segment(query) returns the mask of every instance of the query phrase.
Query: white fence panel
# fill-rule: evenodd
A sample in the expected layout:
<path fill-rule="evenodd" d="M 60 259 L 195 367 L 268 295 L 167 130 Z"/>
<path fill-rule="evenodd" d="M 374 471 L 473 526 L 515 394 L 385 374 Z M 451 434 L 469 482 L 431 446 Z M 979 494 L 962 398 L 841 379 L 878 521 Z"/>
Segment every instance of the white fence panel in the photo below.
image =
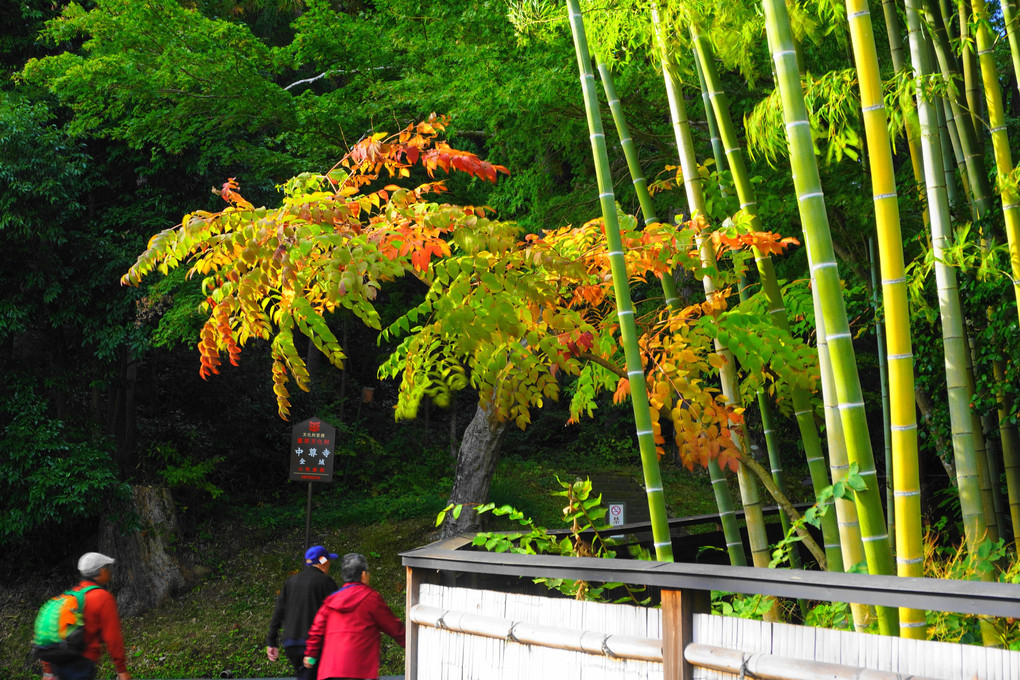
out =
<path fill-rule="evenodd" d="M 747 655 L 764 654 L 791 660 L 812 661 L 945 680 L 1020 680 L 1020 652 L 841 631 L 702 614 L 694 616 L 693 643 L 735 650 Z M 468 634 L 442 628 L 442 618 L 438 627 L 419 625 L 418 666 L 419 680 L 650 680 L 662 680 L 662 662 L 616 658 L 610 655 L 544 646 L 545 639 L 523 644 L 515 639 L 508 622 L 494 630 L 511 630 L 507 638 Z M 555 634 L 558 645 L 579 643 L 589 649 L 607 648 L 606 635 L 661 641 L 662 619 L 659 609 L 421 584 L 418 600 L 421 606 L 442 610 L 448 623 L 466 615 L 514 622 L 522 640 L 528 627 Z M 740 674 L 696 667 L 694 680 L 732 680 Z"/>
<path fill-rule="evenodd" d="M 615 658 L 604 654 L 574 651 L 466 634 L 429 626 L 419 626 L 418 673 L 421 680 L 662 680 L 662 662 Z M 584 636 L 587 645 L 607 635 L 661 640 L 661 610 L 642 607 L 589 602 L 422 584 L 418 596 L 419 605 L 475 615 L 505 619 L 516 623 L 549 626 L 576 633 L 569 639 L 580 640 L 582 633 L 596 634 Z"/>
<path fill-rule="evenodd" d="M 976 646 L 916 640 L 846 631 L 815 628 L 779 623 L 766 623 L 731 617 L 700 614 L 694 616 L 694 643 L 741 651 L 747 654 L 768 654 L 785 658 L 829 663 L 945 680 L 1020 680 L 1020 652 Z M 736 674 L 698 667 L 694 674 L 695 680 L 729 680 L 740 677 Z"/>

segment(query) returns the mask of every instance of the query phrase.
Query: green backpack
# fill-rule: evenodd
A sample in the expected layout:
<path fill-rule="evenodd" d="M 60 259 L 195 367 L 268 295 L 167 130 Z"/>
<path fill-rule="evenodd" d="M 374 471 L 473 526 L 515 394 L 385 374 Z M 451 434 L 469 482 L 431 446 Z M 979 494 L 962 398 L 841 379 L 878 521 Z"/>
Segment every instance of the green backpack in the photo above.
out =
<path fill-rule="evenodd" d="M 84 627 L 85 593 L 100 586 L 93 585 L 77 590 L 69 590 L 48 600 L 40 609 L 35 621 L 33 641 L 35 657 L 42 661 L 59 664 L 68 662 L 81 658 L 85 648 Z"/>

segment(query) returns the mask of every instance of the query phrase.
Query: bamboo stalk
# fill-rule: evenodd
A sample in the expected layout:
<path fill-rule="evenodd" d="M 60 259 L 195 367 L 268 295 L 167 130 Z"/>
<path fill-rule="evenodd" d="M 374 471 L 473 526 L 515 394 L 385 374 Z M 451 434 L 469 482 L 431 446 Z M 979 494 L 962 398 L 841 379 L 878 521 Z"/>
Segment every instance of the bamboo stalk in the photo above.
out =
<path fill-rule="evenodd" d="M 710 116 L 715 122 L 719 132 L 723 155 L 734 180 L 735 188 L 741 209 L 750 217 L 752 230 L 761 230 L 756 199 L 730 114 L 728 100 L 721 85 L 710 43 L 700 34 L 696 25 L 692 24 L 690 28 L 696 60 L 703 84 L 703 93 L 707 93 L 710 104 Z M 800 388 L 793 388 L 792 397 L 796 420 L 805 450 L 815 494 L 819 495 L 831 482 L 825 468 L 826 463 L 808 392 Z M 775 326 L 789 332 L 789 323 L 771 257 L 763 254 L 756 246 L 753 251 L 758 272 L 768 303 L 768 315 Z M 823 515 L 822 530 L 828 569 L 837 571 L 842 569 L 842 558 L 839 543 L 839 534 L 834 511 Z M 767 403 L 761 407 L 763 424 L 766 420 Z M 766 424 L 766 442 L 769 443 L 771 426 Z M 773 459 L 773 451 L 770 446 L 769 455 Z M 832 501 L 827 501 L 831 510 Z"/>
<path fill-rule="evenodd" d="M 840 415 L 849 459 L 857 464 L 867 489 L 855 495 L 869 572 L 875 574 L 892 574 L 893 562 L 877 480 L 860 383 L 825 206 L 800 79 L 797 73 L 792 41 L 792 33 L 785 3 L 780 0 L 762 0 L 783 107 L 794 182 L 813 282 L 822 302 L 819 316 L 824 321 Z M 885 634 L 897 634 L 898 626 L 895 610 L 882 606 L 878 611 L 880 631 Z"/>
<path fill-rule="evenodd" d="M 1009 510 L 1012 528 L 1012 540 L 1015 545 L 1020 543 L 1020 438 L 1018 438 L 1017 427 L 1009 418 L 1011 407 L 1004 390 L 1005 378 L 1002 361 L 995 361 L 993 365 L 993 374 L 996 386 L 997 411 L 1002 449 L 1004 471 L 1006 479 Z"/>
<path fill-rule="evenodd" d="M 923 170 L 921 157 L 919 125 L 917 120 L 916 109 L 911 99 L 907 98 L 900 101 L 900 106 L 903 112 L 910 160 L 915 184 L 913 190 L 919 196 L 923 195 Z M 894 70 L 901 73 L 908 67 L 904 52 L 900 35 L 898 13 L 895 0 L 882 0 L 883 12 L 890 52 Z M 929 219 L 926 206 L 922 213 L 923 222 L 927 225 Z"/>
<path fill-rule="evenodd" d="M 662 67 L 673 128 L 679 155 L 687 201 L 691 218 L 705 215 L 703 195 L 685 104 L 667 50 L 654 1 L 650 9 Z M 760 495 L 756 484 L 743 465 L 739 463 L 737 473 L 752 559 L 755 566 L 767 567 L 771 560 Z M 719 371 L 722 392 L 728 404 L 739 404 L 740 400 L 734 360 L 731 352 L 716 339 L 715 350 L 725 361 Z M 710 271 L 716 268 L 715 256 L 709 243 L 699 235 L 697 245 L 703 268 Z M 730 424 L 730 435 L 736 448 L 744 454 L 747 450 L 746 436 L 742 424 Z M 706 298 L 711 299 L 716 293 L 715 285 L 710 276 L 704 276 L 702 280 Z"/>
<path fill-rule="evenodd" d="M 974 443 L 974 453 L 978 462 L 982 501 L 987 539 L 994 542 L 1006 534 L 1001 509 L 1001 495 L 998 483 L 998 465 L 985 437 L 984 420 L 971 405 L 970 410 Z M 965 373 L 968 391 L 972 396 L 975 392 L 974 367 L 974 345 L 966 326 L 964 325 L 964 345 L 966 357 Z"/>
<path fill-rule="evenodd" d="M 647 187 L 647 182 L 640 165 L 638 155 L 623 112 L 622 105 L 616 93 L 615 85 L 611 74 L 604 62 L 598 59 L 598 68 L 610 109 L 640 205 L 645 226 L 659 221 L 655 213 L 650 194 Z M 671 309 L 679 309 L 680 305 L 676 284 L 672 276 L 663 276 L 660 280 L 667 306 Z"/>
<path fill-rule="evenodd" d="M 972 193 L 973 209 L 979 217 L 986 215 L 991 208 L 991 188 L 978 134 L 973 117 L 965 113 L 969 101 L 965 103 L 963 94 L 958 92 L 956 96 L 948 98 L 966 169 L 966 177 Z M 960 70 L 951 47 L 947 33 L 946 24 L 934 0 L 924 0 L 923 5 L 927 22 L 933 28 L 930 32 L 932 40 L 931 44 L 941 73 L 948 81 L 957 82 L 961 79 Z"/>
<path fill-rule="evenodd" d="M 916 96 L 921 125 L 925 167 L 926 190 L 931 216 L 932 242 L 943 336 L 950 417 L 953 434 L 952 441 L 956 466 L 960 502 L 968 550 L 976 556 L 979 544 L 984 540 L 986 530 L 981 496 L 979 464 L 976 456 L 970 406 L 971 395 L 967 389 L 965 345 L 961 309 L 955 271 L 945 263 L 944 253 L 951 229 L 947 197 L 943 182 L 941 146 L 938 139 L 937 120 L 933 106 L 919 87 Z M 920 79 L 931 71 L 921 31 L 919 0 L 906 0 L 906 12 L 910 49 L 915 71 Z M 990 644 L 993 632 L 986 621 L 981 626 L 986 644 Z M 983 574 L 982 579 L 991 579 L 991 573 Z"/>
<path fill-rule="evenodd" d="M 1020 39 L 1017 34 L 1016 8 L 1012 0 L 1000 0 L 1000 6 L 1010 52 L 1011 61 L 1013 69 L 1013 81 L 1020 89 Z"/>
<path fill-rule="evenodd" d="M 901 232 L 891 148 L 883 99 L 882 83 L 867 0 L 846 0 L 854 59 L 857 67 L 873 192 L 882 279 L 882 296 L 887 324 L 886 338 L 889 379 L 890 416 L 890 442 L 896 517 L 896 556 L 897 574 L 901 576 L 922 576 L 924 548 L 922 536 L 916 414 L 914 407 L 913 359 Z M 917 639 L 926 638 L 925 612 L 913 609 L 899 609 L 900 632 L 902 636 Z"/>
<path fill-rule="evenodd" d="M 732 566 L 747 566 L 746 557 L 733 503 L 726 478 L 719 464 L 717 459 L 711 459 L 707 466 L 723 532 L 727 553 Z"/>
<path fill-rule="evenodd" d="M 844 483 L 848 476 L 849 464 L 839 411 L 827 343 L 824 319 L 816 312 L 815 322 L 822 389 L 825 430 L 828 446 L 830 472 L 833 484 Z M 838 498 L 833 503 L 838 523 L 844 570 L 850 573 L 863 564 L 866 568 L 866 558 L 856 504 L 849 498 Z M 866 630 L 875 619 L 875 612 L 872 607 L 858 604 L 850 604 L 855 629 L 860 632 Z M 815 310 L 820 307 L 817 288 L 811 287 Z"/>
<path fill-rule="evenodd" d="M 709 129 L 710 140 L 714 158 L 718 171 L 722 171 L 728 165 L 725 161 L 725 150 L 720 136 L 719 125 L 713 112 L 713 106 L 711 100 L 711 96 L 697 45 L 696 30 L 692 23 L 691 28 L 692 38 L 695 42 L 694 53 L 694 62 L 699 81 L 703 106 L 705 113 L 705 119 Z"/>
<path fill-rule="evenodd" d="M 976 131 L 984 128 L 984 101 L 980 88 L 980 74 L 970 28 L 969 3 L 964 0 L 957 0 L 957 15 L 959 31 L 958 40 L 960 47 L 960 57 L 964 80 L 964 88 L 967 105 L 966 110 L 971 118 L 972 128 Z M 983 140 L 979 135 L 976 140 L 978 153 L 983 154 Z"/>
<path fill-rule="evenodd" d="M 599 190 L 599 197 L 604 219 L 622 344 L 625 354 L 625 362 L 630 384 L 630 392 L 649 507 L 656 558 L 661 561 L 673 561 L 672 545 L 666 515 L 661 474 L 655 444 L 646 385 L 627 273 L 607 152 L 584 27 L 578 0 L 567 0 L 568 14 L 572 31 Z"/>
<path fill-rule="evenodd" d="M 872 303 L 875 316 L 875 324 L 883 418 L 883 444 L 886 475 L 885 488 L 885 502 L 887 530 L 891 540 L 895 541 L 895 526 L 894 487 L 892 477 L 893 465 L 891 435 L 891 423 L 886 344 L 884 323 L 880 309 L 881 303 L 879 293 L 878 259 L 875 250 L 874 239 L 868 238 L 869 257 L 871 264 L 872 294 Z"/>
<path fill-rule="evenodd" d="M 996 188 L 1001 198 L 1011 265 L 1014 293 L 1020 315 L 1020 198 L 1010 179 L 1014 169 L 1007 131 L 1001 91 L 993 50 L 993 42 L 989 31 L 986 7 L 983 0 L 972 0 L 972 13 L 975 20 L 977 53 L 980 66 L 997 174 L 1000 179 L 996 183 Z"/>

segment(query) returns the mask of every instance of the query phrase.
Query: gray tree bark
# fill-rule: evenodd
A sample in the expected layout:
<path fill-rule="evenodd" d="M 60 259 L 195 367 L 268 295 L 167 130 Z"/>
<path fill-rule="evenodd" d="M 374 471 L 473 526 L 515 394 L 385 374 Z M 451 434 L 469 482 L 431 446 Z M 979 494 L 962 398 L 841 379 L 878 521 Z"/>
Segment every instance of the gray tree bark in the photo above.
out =
<path fill-rule="evenodd" d="M 463 533 L 479 531 L 481 524 L 473 508 L 488 501 L 490 483 L 508 425 L 506 421 L 500 422 L 494 418 L 492 413 L 479 406 L 471 422 L 466 429 L 459 448 L 453 489 L 448 503 L 464 506 L 459 518 L 454 518 L 452 512 L 447 514 L 442 529 L 442 537 L 447 538 Z"/>
<path fill-rule="evenodd" d="M 166 487 L 135 486 L 132 490 L 131 511 L 137 518 L 139 526 L 126 532 L 124 525 L 110 519 L 105 520 L 100 528 L 99 551 L 115 558 L 113 589 L 116 595 L 119 613 L 123 616 L 129 616 L 149 610 L 185 586 L 186 580 L 181 566 L 167 548 L 180 531 L 173 501 Z"/>

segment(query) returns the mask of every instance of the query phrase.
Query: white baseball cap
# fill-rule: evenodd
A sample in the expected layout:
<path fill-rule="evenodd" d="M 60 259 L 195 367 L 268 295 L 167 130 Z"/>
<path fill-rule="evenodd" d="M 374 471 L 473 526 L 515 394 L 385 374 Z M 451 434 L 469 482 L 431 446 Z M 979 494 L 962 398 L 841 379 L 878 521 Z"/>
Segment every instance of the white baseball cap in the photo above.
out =
<path fill-rule="evenodd" d="M 102 567 L 114 564 L 116 559 L 97 552 L 89 552 L 82 555 L 78 562 L 78 571 L 83 574 L 90 574 L 98 572 Z"/>

